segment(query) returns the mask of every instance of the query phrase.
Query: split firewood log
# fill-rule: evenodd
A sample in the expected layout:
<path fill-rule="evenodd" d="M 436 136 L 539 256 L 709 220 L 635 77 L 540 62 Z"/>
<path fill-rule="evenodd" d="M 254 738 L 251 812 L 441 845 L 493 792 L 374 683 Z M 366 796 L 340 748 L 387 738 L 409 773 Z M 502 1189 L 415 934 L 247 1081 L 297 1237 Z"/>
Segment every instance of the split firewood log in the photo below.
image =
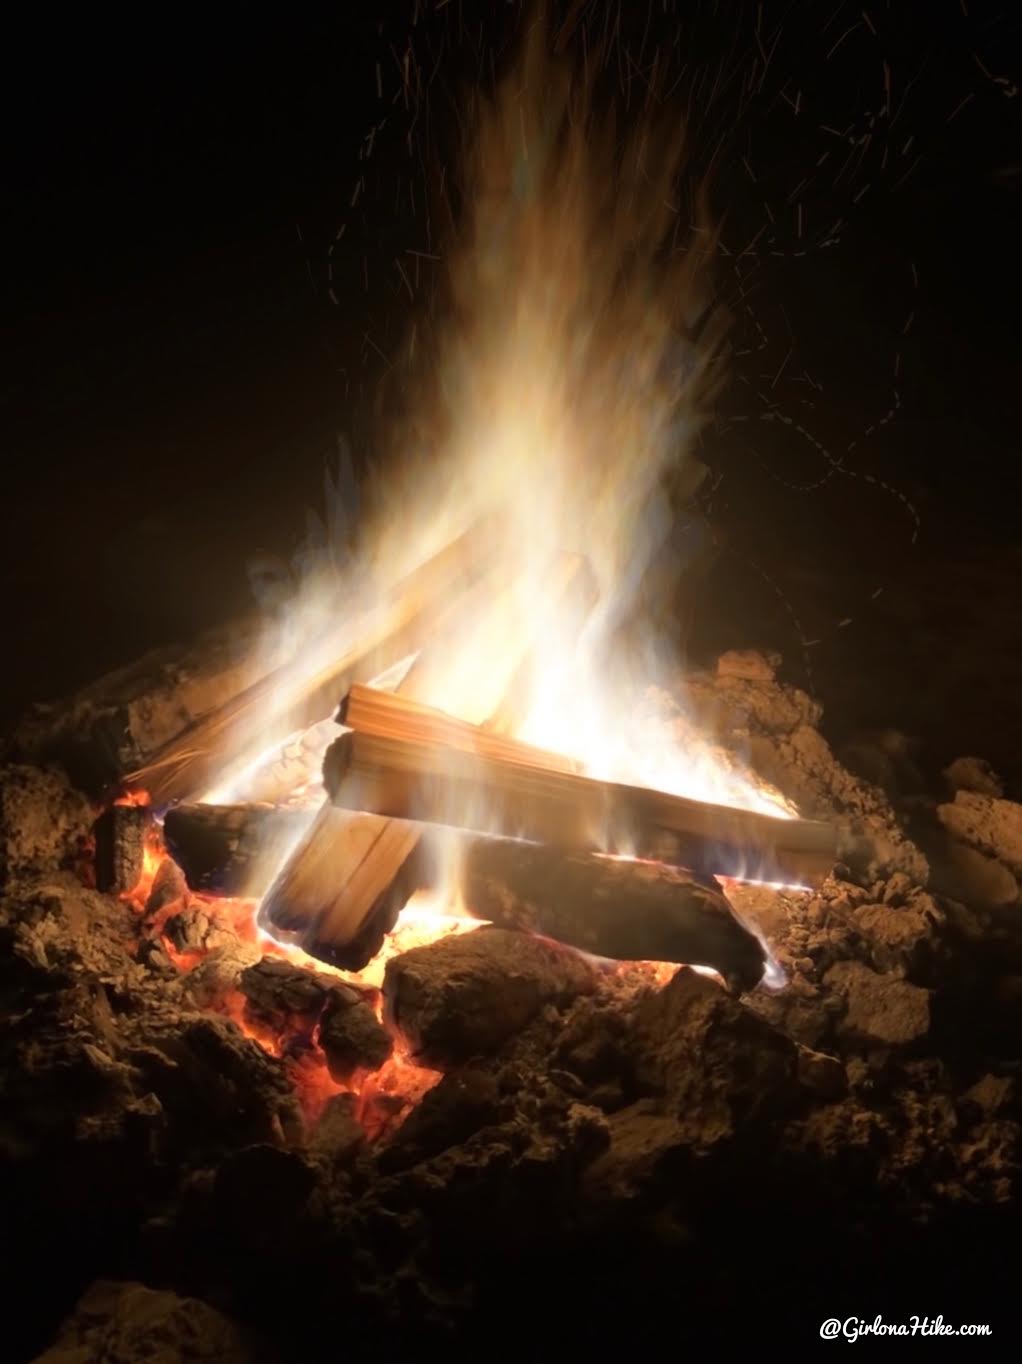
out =
<path fill-rule="evenodd" d="M 420 868 L 414 856 L 422 832 L 415 823 L 360 814 L 353 820 L 327 802 L 268 890 L 260 911 L 260 924 L 282 940 L 297 944 L 318 958 L 349 970 L 361 969 L 375 956 L 411 894 L 418 888 Z M 544 608 L 523 617 L 523 604 L 514 584 L 486 605 L 486 623 L 506 622 L 515 642 L 503 652 L 498 682 L 502 686 L 492 728 L 483 730 L 469 720 L 488 718 L 487 700 L 469 687 L 461 719 L 423 703 L 454 685 L 466 685 L 457 661 L 475 652 L 472 621 L 460 639 L 436 639 L 393 693 L 355 684 L 343 699 L 338 718 L 342 724 L 417 734 L 443 735 L 447 741 L 553 765 L 573 763 L 501 736 L 500 730 L 510 718 L 509 689 L 523 686 L 523 672 L 536 630 L 550 610 L 574 592 L 585 601 L 590 576 L 578 555 L 563 555 L 554 566 L 550 594 Z"/>
<path fill-rule="evenodd" d="M 324 783 L 334 803 L 341 807 L 559 845 L 580 850 L 634 853 L 640 857 L 684 866 L 703 874 L 813 886 L 828 874 L 836 861 L 836 833 L 828 824 L 776 817 L 676 796 L 654 790 L 591 779 L 562 769 L 461 750 L 449 745 L 353 732 L 342 735 L 328 750 L 324 764 Z"/>

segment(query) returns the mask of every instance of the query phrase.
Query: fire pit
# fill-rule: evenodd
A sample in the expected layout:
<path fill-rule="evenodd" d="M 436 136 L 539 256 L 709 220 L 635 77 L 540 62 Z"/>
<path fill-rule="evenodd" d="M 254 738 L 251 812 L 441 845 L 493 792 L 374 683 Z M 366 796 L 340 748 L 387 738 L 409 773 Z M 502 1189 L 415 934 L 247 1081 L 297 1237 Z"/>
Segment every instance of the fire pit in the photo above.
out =
<path fill-rule="evenodd" d="M 536 23 L 510 76 L 475 112 L 449 257 L 450 314 L 397 428 L 384 486 L 340 568 L 328 553 L 274 616 L 147 656 L 58 704 L 35 709 L 7 740 L 0 777 L 6 1177 L 18 1357 L 62 1360 L 154 1358 L 295 1359 L 326 1349 L 404 1358 L 437 1351 L 558 1359 L 705 1341 L 719 1345 L 905 1303 L 905 1271 L 938 1299 L 916 1307 L 990 1319 L 969 1293 L 997 1272 L 1018 1172 L 1017 1005 L 1022 993 L 1022 815 L 988 767 L 963 759 L 942 795 L 906 810 L 836 759 L 821 731 L 821 708 L 771 654 L 748 649 L 682 667 L 666 620 L 661 561 L 673 507 L 702 477 L 691 450 L 720 386 L 723 326 L 711 275 L 714 229 L 696 191 L 681 212 L 678 138 L 647 108 L 626 137 L 598 115 L 602 50 L 576 76 L 549 61 L 550 36 Z M 973 1264 L 948 1276 L 948 1249 L 966 1234 Z"/>
<path fill-rule="evenodd" d="M 927 864 L 880 793 L 839 766 L 818 732 L 819 708 L 775 677 L 770 660 L 724 656 L 714 672 L 688 674 L 686 718 L 727 752 L 753 751 L 763 776 L 837 831 L 836 863 L 814 890 L 706 880 L 669 865 L 473 834 L 456 883 L 447 880 L 441 855 L 401 862 L 430 869 L 432 884 L 405 877 L 400 910 L 391 892 L 364 968 L 344 971 L 327 962 L 332 921 L 291 926 L 294 940 L 316 941 L 317 959 L 259 927 L 259 899 L 236 893 L 266 846 L 286 862 L 297 833 L 288 805 L 172 806 L 161 820 L 140 798 L 101 806 L 51 766 L 75 716 L 73 749 L 127 719 L 139 754 L 149 742 L 141 716 L 160 716 L 170 685 L 156 658 L 140 664 L 132 696 L 113 678 L 21 729 L 3 774 L 5 977 L 11 1027 L 5 1032 L 18 1233 L 34 1275 L 45 1257 L 56 1300 L 68 1302 L 97 1275 L 147 1282 L 153 1289 L 96 1289 L 81 1310 L 133 1315 L 162 1286 L 224 1306 L 269 1338 L 295 1329 L 275 1307 L 300 1292 L 308 1331 L 340 1294 L 353 1331 L 399 1341 L 405 1332 L 478 1330 L 506 1292 L 528 1292 L 530 1322 L 552 1307 L 546 1275 L 569 1252 L 577 1270 L 557 1275 L 559 1311 L 609 1274 L 644 1314 L 636 1338 L 665 1320 L 655 1287 L 669 1265 L 720 1296 L 714 1273 L 734 1214 L 818 1223 L 815 1235 L 840 1236 L 839 1265 L 873 1253 L 878 1228 L 917 1255 L 915 1218 L 947 1231 L 966 1208 L 995 1210 L 1011 1194 L 1018 1126 L 1012 1081 L 996 1059 L 998 1030 L 1012 997 L 1012 958 L 994 963 L 984 913 L 926 890 Z M 617 959 L 600 943 L 665 941 L 664 933 L 702 963 Z M 198 691 L 216 679 L 217 643 L 181 665 Z M 299 818 L 298 848 L 325 826 L 314 805 Z M 764 1295 L 777 1282 L 760 1264 Z"/>

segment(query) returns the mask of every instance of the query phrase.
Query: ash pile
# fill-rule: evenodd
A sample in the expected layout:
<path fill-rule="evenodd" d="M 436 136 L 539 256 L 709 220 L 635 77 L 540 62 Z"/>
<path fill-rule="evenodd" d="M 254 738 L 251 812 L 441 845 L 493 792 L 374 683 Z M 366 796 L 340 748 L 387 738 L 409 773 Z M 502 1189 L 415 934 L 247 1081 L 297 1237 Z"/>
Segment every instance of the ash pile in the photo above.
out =
<path fill-rule="evenodd" d="M 953 764 L 941 789 L 898 801 L 836 759 L 820 732 L 820 708 L 778 678 L 771 658 L 726 654 L 711 673 L 690 675 L 678 719 L 747 761 L 810 818 L 833 822 L 841 839 L 835 871 L 812 893 L 728 883 L 732 906 L 766 941 L 787 978 L 783 989 L 736 991 L 693 969 L 604 962 L 512 927 L 481 927 L 392 954 L 377 985 L 354 982 L 264 948 L 250 919 L 190 888 L 167 860 L 141 903 L 130 896 L 142 821 L 99 804 L 80 760 L 98 733 L 123 735 L 126 713 L 141 755 L 181 723 L 186 667 L 139 670 L 106 695 L 101 684 L 55 716 L 38 716 L 12 738 L 0 781 L 5 1226 L 15 1257 L 8 1357 L 59 1363 L 89 1359 L 285 1360 L 318 1347 L 562 1357 L 568 1351 L 762 1340 L 766 1332 L 813 1339 L 823 1318 L 904 1308 L 910 1279 L 945 1316 L 987 1322 L 1012 1265 L 1000 1249 L 1017 1231 L 1020 1003 L 1022 996 L 1022 812 L 982 762 Z M 56 729 L 77 745 L 60 767 Z"/>

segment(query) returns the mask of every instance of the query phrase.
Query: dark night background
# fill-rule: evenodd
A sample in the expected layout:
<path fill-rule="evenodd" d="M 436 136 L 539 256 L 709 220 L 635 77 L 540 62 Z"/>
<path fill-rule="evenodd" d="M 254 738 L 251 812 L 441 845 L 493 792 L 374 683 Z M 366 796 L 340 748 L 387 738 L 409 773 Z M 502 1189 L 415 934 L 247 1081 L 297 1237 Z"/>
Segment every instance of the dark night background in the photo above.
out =
<path fill-rule="evenodd" d="M 299 534 L 339 432 L 362 433 L 380 361 L 363 336 L 390 334 L 397 299 L 374 264 L 368 293 L 355 229 L 336 255 L 338 307 L 326 297 L 325 250 L 349 210 L 360 142 L 378 113 L 377 60 L 392 90 L 395 59 L 415 4 L 298 9 L 82 13 L 22 15 L 5 42 L 5 352 L 0 388 L 5 456 L 0 591 L 6 615 L 3 720 L 153 646 L 247 609 L 246 558 L 257 549 L 286 552 Z M 806 681 L 798 624 L 836 736 L 860 726 L 896 725 L 922 735 L 937 761 L 969 749 L 1022 772 L 1018 397 L 1022 375 L 1016 257 L 1022 234 L 1022 156 L 1013 7 L 936 0 L 876 6 L 868 32 L 856 6 L 766 5 L 768 24 L 784 23 L 771 68 L 772 88 L 806 92 L 798 120 L 775 102 L 726 148 L 713 193 L 729 215 L 725 242 L 757 227 L 767 191 L 783 204 L 832 137 L 819 125 L 876 101 L 877 74 L 887 60 L 902 107 L 891 155 L 912 135 L 913 152 L 883 171 L 849 213 L 839 246 L 792 259 L 766 257 L 750 279 L 759 319 L 770 323 L 770 346 L 739 362 L 724 417 L 756 411 L 741 395 L 770 384 L 791 346 L 781 390 L 807 366 L 822 383 L 810 426 L 837 453 L 889 407 L 893 356 L 901 344 L 900 412 L 851 457 L 848 467 L 891 485 L 919 510 L 918 542 L 902 502 L 860 478 L 833 478 L 815 492 L 795 492 L 827 471 L 819 456 L 776 423 L 724 421 L 702 451 L 719 480 L 709 514 L 722 548 L 696 599 L 696 644 L 775 644 Z M 753 59 L 756 6 L 700 6 L 699 43 Z M 414 221 L 367 191 L 359 228 L 381 258 L 418 243 Z M 383 140 L 371 171 L 376 187 L 403 173 L 400 139 Z M 447 14 L 490 14 L 505 7 L 453 5 Z M 750 182 L 738 153 L 748 144 L 758 180 Z M 831 204 L 807 202 L 817 230 Z M 657 19 L 665 44 L 678 40 L 667 19 Z M 856 28 L 830 59 L 826 54 L 849 25 Z"/>

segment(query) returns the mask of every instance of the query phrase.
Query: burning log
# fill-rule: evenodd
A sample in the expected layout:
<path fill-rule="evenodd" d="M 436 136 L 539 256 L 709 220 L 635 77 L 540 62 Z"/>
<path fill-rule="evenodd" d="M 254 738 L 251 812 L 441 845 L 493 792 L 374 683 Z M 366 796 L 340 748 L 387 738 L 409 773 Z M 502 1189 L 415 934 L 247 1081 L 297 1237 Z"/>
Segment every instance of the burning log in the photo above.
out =
<path fill-rule="evenodd" d="M 359 970 L 373 958 L 400 911 L 417 886 L 410 859 L 421 837 L 419 828 L 406 822 L 340 810 L 326 802 L 269 890 L 260 911 L 260 922 L 281 939 L 298 943 L 312 955 L 344 969 Z"/>
<path fill-rule="evenodd" d="M 723 895 L 680 869 L 661 864 L 567 852 L 547 846 L 507 839 L 484 838 L 468 841 L 464 851 L 461 885 L 463 899 L 470 912 L 502 927 L 529 930 L 601 957 L 619 960 L 672 962 L 712 967 L 739 991 L 753 988 L 762 979 L 766 958 L 759 940 L 736 918 Z"/>
<path fill-rule="evenodd" d="M 275 848 L 278 853 L 298 836 L 309 821 L 308 812 L 253 804 L 214 805 L 183 804 L 168 811 L 163 825 L 164 841 L 171 858 L 181 869 L 191 890 L 227 896 L 259 895 L 272 877 Z"/>
<path fill-rule="evenodd" d="M 104 892 L 121 893 L 132 891 L 142 877 L 146 837 L 151 823 L 151 813 L 147 807 L 134 805 L 114 804 L 104 811 L 95 824 L 95 859 L 97 888 Z"/>
<path fill-rule="evenodd" d="M 505 736 L 499 730 L 481 727 L 401 695 L 379 691 L 367 686 L 356 684 L 350 688 L 341 704 L 338 717 L 341 724 L 359 733 L 418 744 L 437 745 L 493 760 L 529 765 L 557 772 L 571 773 L 578 771 L 578 764 L 566 757 Z"/>
<path fill-rule="evenodd" d="M 362 969 L 376 954 L 405 903 L 420 883 L 420 870 L 414 856 L 422 831 L 408 821 L 384 820 L 363 815 L 352 821 L 327 802 L 277 877 L 260 910 L 261 923 L 320 959 L 350 970 Z M 493 729 L 485 729 L 425 705 L 417 698 L 431 691 L 430 664 L 437 662 L 437 649 L 403 681 L 398 694 L 355 684 L 342 702 L 338 720 L 348 726 L 409 737 L 424 736 L 473 751 L 574 771 L 569 760 L 500 736 L 509 721 L 514 689 L 524 686 L 523 673 L 531 656 L 531 636 L 524 632 L 496 713 L 490 717 Z M 556 567 L 547 610 L 574 588 L 583 602 L 590 591 L 589 577 L 579 556 L 563 555 Z M 510 593 L 505 605 L 513 608 L 515 593 Z M 532 622 L 534 626 L 544 617 L 541 611 Z"/>
<path fill-rule="evenodd" d="M 257 729 L 260 748 L 266 748 L 322 720 L 348 685 L 359 676 L 373 677 L 423 646 L 437 632 L 438 619 L 461 609 L 462 595 L 489 566 L 486 523 L 462 536 L 403 579 L 383 605 L 357 615 L 343 630 L 315 643 L 302 657 L 259 680 L 225 704 L 197 719 L 156 753 L 145 766 L 126 775 L 125 782 L 145 789 L 156 806 L 191 797 L 211 787 L 215 776 L 222 775 L 229 745 L 237 741 L 238 727 L 247 722 Z"/>
<path fill-rule="evenodd" d="M 495 832 L 581 850 L 626 851 L 645 858 L 688 867 L 700 873 L 809 885 L 819 884 L 836 861 L 836 835 L 830 826 L 812 821 L 778 818 L 680 797 L 653 790 L 590 779 L 574 773 L 437 744 L 352 731 L 340 737 L 328 750 L 324 765 L 324 783 L 336 806 L 484 832 Z"/>

